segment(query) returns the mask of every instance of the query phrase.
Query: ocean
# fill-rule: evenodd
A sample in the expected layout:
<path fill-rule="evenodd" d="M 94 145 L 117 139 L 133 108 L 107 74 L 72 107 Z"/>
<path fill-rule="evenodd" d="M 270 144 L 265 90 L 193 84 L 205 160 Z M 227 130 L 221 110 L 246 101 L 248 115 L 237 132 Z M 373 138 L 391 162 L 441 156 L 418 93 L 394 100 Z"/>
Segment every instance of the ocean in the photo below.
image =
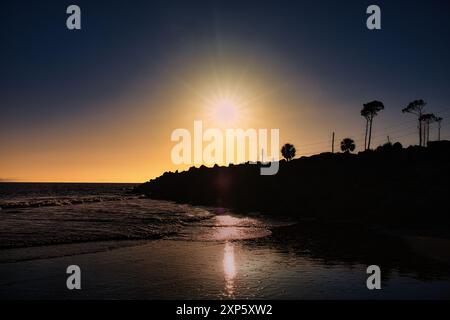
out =
<path fill-rule="evenodd" d="M 411 251 L 401 240 L 337 226 L 330 227 L 282 218 L 267 217 L 258 213 L 239 213 L 228 209 L 204 207 L 150 199 L 130 193 L 134 184 L 1 183 L 0 191 L 0 299 L 432 299 L 450 299 L 450 275 L 448 264 L 419 255 Z M 71 265 L 79 266 L 82 273 L 82 291 L 68 290 L 66 286 L 66 268 Z M 366 283 L 368 266 L 374 264 L 381 267 L 382 290 L 368 290 Z M 294 232 L 288 228 L 302 226 Z"/>
<path fill-rule="evenodd" d="M 153 239 L 192 240 L 234 240 L 260 237 L 270 234 L 269 228 L 286 222 L 237 215 L 223 208 L 210 208 L 186 205 L 165 201 L 152 200 L 145 197 L 131 194 L 134 184 L 38 183 L 1 183 L 0 190 L 1 223 L 0 228 L 0 248 L 17 248 L 113 240 L 149 240 Z"/>

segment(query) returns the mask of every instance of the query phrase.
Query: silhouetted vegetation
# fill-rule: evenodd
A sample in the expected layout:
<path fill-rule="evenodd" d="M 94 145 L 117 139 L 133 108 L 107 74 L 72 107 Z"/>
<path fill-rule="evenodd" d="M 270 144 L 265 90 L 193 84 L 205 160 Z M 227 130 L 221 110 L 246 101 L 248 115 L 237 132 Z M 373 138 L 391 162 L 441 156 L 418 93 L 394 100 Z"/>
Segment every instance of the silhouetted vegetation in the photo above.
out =
<path fill-rule="evenodd" d="M 345 153 L 349 153 L 354 151 L 356 147 L 356 146 L 353 139 L 349 138 L 346 138 L 341 141 L 341 146 L 340 144 L 341 150 Z"/>
<path fill-rule="evenodd" d="M 424 146 L 423 137 L 422 119 L 423 111 L 426 105 L 426 103 L 424 100 L 420 99 L 421 100 L 414 100 L 413 102 L 409 103 L 407 107 L 403 109 L 402 110 L 403 113 L 410 113 L 416 115 L 418 118 L 419 139 L 419 146 Z"/>
<path fill-rule="evenodd" d="M 370 149 L 371 140 L 372 134 L 372 125 L 374 117 L 382 110 L 384 109 L 384 106 L 382 102 L 378 101 L 375 100 L 370 102 L 363 105 L 363 109 L 361 111 L 361 116 L 362 116 L 366 119 L 365 138 L 365 143 L 364 150 Z"/>
<path fill-rule="evenodd" d="M 441 124 L 442 118 L 437 116 L 432 113 L 424 113 L 424 109 L 427 104 L 425 101 L 420 99 L 421 100 L 416 100 L 410 103 L 406 108 L 402 109 L 402 113 L 410 113 L 415 114 L 418 118 L 419 140 L 419 146 L 426 146 L 430 141 L 430 124 L 437 122 L 438 124 L 438 142 L 440 139 L 440 134 Z"/>
<path fill-rule="evenodd" d="M 378 147 L 377 147 L 376 151 L 383 152 L 400 151 L 403 147 L 401 143 L 400 142 L 396 142 L 393 144 L 390 142 L 386 143 L 385 144 Z"/>
<path fill-rule="evenodd" d="M 424 130 L 423 131 L 423 140 L 426 145 L 429 143 L 430 139 L 430 124 L 431 124 L 438 121 L 438 117 L 436 116 L 432 113 L 428 114 L 424 114 L 421 116 L 419 120 L 423 123 Z"/>
<path fill-rule="evenodd" d="M 450 186 L 447 179 L 450 175 L 450 140 L 439 142 L 430 142 L 427 148 L 414 146 L 403 149 L 399 143 L 387 144 L 374 151 L 369 150 L 358 154 L 328 153 L 286 161 L 281 159 L 278 174 L 271 176 L 260 176 L 260 166 L 250 164 L 232 165 L 228 167 L 200 168 L 192 168 L 188 171 L 177 173 L 167 173 L 136 188 L 135 192 L 154 198 L 194 204 L 264 212 L 272 214 L 330 221 L 339 220 L 349 220 L 379 224 L 387 224 L 401 226 L 439 226 L 448 229 L 450 220 L 447 210 L 442 210 L 441 206 L 442 200 L 448 197 Z"/>
<path fill-rule="evenodd" d="M 282 156 L 288 161 L 292 160 L 295 156 L 296 152 L 295 146 L 289 143 L 287 143 L 282 147 L 281 152 Z"/>

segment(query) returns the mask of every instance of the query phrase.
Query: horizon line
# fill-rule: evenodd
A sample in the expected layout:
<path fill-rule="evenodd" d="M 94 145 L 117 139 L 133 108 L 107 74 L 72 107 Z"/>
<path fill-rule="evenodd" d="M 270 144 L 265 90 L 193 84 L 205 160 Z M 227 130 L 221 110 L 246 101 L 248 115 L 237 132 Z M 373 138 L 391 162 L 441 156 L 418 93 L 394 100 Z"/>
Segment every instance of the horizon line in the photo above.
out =
<path fill-rule="evenodd" d="M 44 183 L 51 184 L 49 183 L 60 184 L 140 184 L 145 182 L 116 182 L 103 182 L 97 181 L 99 182 L 93 181 L 88 182 L 84 181 L 11 181 L 13 180 L 7 181 L 1 181 L 0 179 L 0 183 Z"/>

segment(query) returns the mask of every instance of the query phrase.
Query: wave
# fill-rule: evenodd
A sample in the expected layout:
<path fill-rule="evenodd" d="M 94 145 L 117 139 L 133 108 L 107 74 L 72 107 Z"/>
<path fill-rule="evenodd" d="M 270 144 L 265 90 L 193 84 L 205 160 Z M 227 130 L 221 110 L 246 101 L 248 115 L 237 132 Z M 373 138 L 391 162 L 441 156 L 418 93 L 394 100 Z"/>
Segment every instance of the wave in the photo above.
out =
<path fill-rule="evenodd" d="M 145 196 L 131 196 L 128 195 L 124 196 L 100 196 L 78 197 L 39 198 L 29 199 L 12 200 L 0 201 L 0 209 L 13 209 L 24 208 L 47 207 L 62 206 L 83 204 L 103 202 L 118 201 L 130 200 L 134 199 L 145 198 Z"/>

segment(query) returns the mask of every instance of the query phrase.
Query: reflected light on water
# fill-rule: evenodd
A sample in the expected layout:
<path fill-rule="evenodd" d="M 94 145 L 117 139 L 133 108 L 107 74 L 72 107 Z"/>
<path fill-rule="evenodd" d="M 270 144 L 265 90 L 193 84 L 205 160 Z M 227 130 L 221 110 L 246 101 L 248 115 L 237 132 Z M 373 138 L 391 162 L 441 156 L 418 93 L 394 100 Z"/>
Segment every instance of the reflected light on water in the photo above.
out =
<path fill-rule="evenodd" d="M 237 239 L 241 238 L 241 230 L 237 227 L 241 221 L 241 219 L 237 218 L 227 215 L 221 215 L 216 217 L 217 222 L 216 224 L 217 228 L 215 232 L 214 238 L 217 240 L 226 240 Z"/>
<path fill-rule="evenodd" d="M 225 293 L 228 297 L 232 297 L 234 294 L 234 279 L 236 275 L 236 269 L 234 251 L 234 246 L 231 242 L 226 242 L 224 249 L 224 253 L 223 264 L 224 268 L 225 288 Z"/>
<path fill-rule="evenodd" d="M 218 215 L 217 217 L 216 215 L 217 225 L 224 226 L 235 226 L 240 224 L 245 219 L 240 218 L 236 218 L 229 215 Z"/>
<path fill-rule="evenodd" d="M 233 217 L 229 215 L 220 215 L 215 217 L 216 221 L 212 237 L 214 240 L 225 241 L 241 239 L 255 238 L 265 236 L 271 234 L 268 230 L 259 226 L 259 222 L 255 219 L 247 218 L 241 218 Z"/>

